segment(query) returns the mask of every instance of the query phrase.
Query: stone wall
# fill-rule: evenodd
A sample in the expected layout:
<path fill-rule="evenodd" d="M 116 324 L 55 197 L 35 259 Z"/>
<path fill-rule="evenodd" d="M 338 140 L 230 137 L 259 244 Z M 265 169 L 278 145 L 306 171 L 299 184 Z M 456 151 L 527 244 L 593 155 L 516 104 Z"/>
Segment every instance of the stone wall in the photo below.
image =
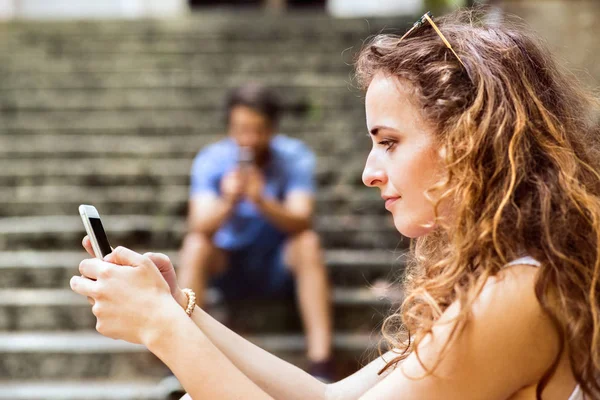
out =
<path fill-rule="evenodd" d="M 498 6 L 503 10 L 521 17 L 546 40 L 561 62 L 566 66 L 588 85 L 596 87 L 600 86 L 600 25 L 597 21 L 600 17 L 600 1 L 594 0 L 505 0 L 499 2 Z"/>

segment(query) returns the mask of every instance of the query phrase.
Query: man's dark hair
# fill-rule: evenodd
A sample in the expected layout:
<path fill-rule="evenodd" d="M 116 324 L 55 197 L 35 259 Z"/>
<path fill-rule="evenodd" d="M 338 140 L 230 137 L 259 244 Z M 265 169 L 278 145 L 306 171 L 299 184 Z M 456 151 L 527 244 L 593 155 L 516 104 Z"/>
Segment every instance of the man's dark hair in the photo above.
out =
<path fill-rule="evenodd" d="M 277 126 L 282 109 L 280 101 L 275 92 L 271 89 L 259 84 L 251 83 L 232 89 L 229 93 L 226 100 L 225 116 L 227 125 L 229 122 L 231 110 L 237 106 L 245 106 L 252 109 L 266 117 L 273 127 Z"/>

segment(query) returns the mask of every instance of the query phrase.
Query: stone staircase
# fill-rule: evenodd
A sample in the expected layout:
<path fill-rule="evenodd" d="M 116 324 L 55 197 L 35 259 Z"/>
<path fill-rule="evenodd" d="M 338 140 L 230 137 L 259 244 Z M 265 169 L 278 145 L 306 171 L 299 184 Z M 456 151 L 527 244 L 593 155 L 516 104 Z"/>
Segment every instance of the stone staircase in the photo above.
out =
<path fill-rule="evenodd" d="M 164 395 L 156 383 L 167 373 L 163 365 L 142 347 L 107 339 L 94 332 L 95 320 L 86 301 L 71 292 L 67 284 L 85 255 L 80 245 L 84 230 L 76 210 L 79 203 L 94 204 L 102 215 L 111 243 L 141 251 L 163 251 L 177 263 L 177 254 L 185 229 L 189 172 L 194 155 L 203 146 L 221 137 L 223 97 L 229 87 L 252 80 L 276 86 L 288 108 L 281 130 L 308 143 L 318 155 L 318 186 L 316 227 L 326 249 L 326 261 L 333 286 L 336 361 L 340 375 L 350 373 L 374 357 L 380 323 L 393 305 L 389 300 L 376 297 L 368 287 L 375 279 L 399 275 L 403 265 L 400 256 L 409 244 L 395 230 L 376 191 L 361 187 L 361 172 L 370 144 L 365 132 L 363 95 L 352 87 L 350 62 L 363 39 L 389 26 L 404 29 L 411 20 L 334 20 L 321 15 L 271 16 L 248 12 L 241 14 L 204 14 L 176 20 L 154 21 L 31 23 L 0 23 L 0 186 L 0 350 L 0 399 L 162 399 Z M 304 366 L 304 340 L 294 304 L 270 304 L 258 300 L 236 308 L 235 318 L 249 339 L 291 362 Z"/>

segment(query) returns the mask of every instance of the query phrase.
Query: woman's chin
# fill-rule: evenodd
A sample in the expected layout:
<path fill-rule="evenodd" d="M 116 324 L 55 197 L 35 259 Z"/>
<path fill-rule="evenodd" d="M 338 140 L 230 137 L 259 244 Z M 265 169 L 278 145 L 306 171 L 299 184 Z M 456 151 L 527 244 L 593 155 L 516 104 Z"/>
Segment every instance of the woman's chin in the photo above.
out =
<path fill-rule="evenodd" d="M 397 217 L 394 216 L 394 224 L 399 233 L 406 237 L 413 239 L 428 234 L 433 228 L 425 226 L 422 224 L 415 224 L 410 222 L 403 218 Z"/>

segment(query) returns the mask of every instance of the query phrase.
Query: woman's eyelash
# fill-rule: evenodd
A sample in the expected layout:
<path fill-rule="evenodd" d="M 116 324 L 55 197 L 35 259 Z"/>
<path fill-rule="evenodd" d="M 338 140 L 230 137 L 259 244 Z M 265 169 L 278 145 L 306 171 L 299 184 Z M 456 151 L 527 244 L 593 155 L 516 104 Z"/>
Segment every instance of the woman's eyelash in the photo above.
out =
<path fill-rule="evenodd" d="M 383 140 L 379 142 L 378 143 L 378 144 L 386 147 L 386 152 L 390 150 L 395 144 L 395 142 L 390 140 Z"/>

